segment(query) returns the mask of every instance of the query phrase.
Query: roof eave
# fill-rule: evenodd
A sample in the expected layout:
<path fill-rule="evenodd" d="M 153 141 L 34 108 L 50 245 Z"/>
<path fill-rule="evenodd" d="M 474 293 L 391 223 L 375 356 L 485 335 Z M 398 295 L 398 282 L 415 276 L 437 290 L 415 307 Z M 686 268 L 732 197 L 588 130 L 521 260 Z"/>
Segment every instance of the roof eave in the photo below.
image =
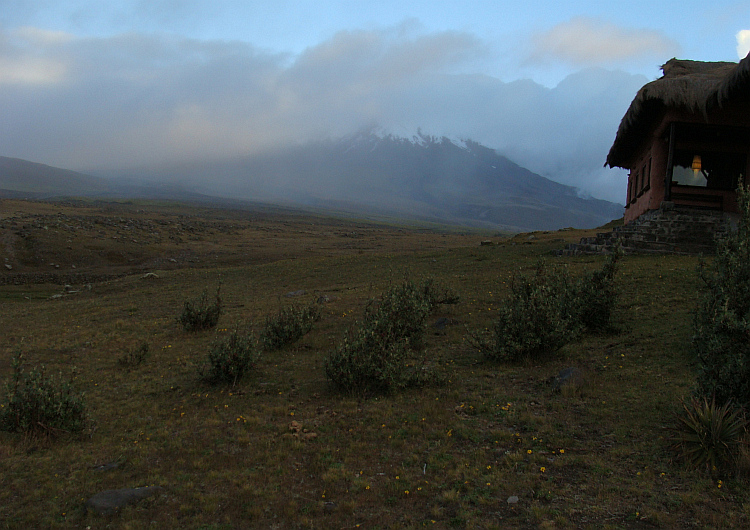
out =
<path fill-rule="evenodd" d="M 635 150 L 641 145 L 642 137 L 657 116 L 668 108 L 681 108 L 693 113 L 702 113 L 707 119 L 709 110 L 717 106 L 721 107 L 733 98 L 745 96 L 750 100 L 750 53 L 730 70 L 731 63 L 711 63 L 720 72 L 727 71 L 723 78 L 709 68 L 699 68 L 709 63 L 672 60 L 663 66 L 666 76 L 646 84 L 639 90 L 621 121 L 614 141 L 607 156 L 605 166 L 627 168 Z M 697 67 L 694 73 L 680 74 L 666 74 L 686 66 L 693 68 Z"/>

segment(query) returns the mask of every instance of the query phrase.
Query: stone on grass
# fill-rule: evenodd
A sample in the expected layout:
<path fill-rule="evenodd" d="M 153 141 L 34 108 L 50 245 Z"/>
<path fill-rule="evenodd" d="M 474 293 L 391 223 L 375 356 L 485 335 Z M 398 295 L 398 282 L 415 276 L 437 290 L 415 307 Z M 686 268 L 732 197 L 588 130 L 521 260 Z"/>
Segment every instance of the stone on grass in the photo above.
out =
<path fill-rule="evenodd" d="M 127 460 L 123 458 L 118 460 L 113 462 L 111 462 L 102 464 L 98 464 L 91 466 L 91 469 L 98 471 L 108 471 L 119 467 Z"/>
<path fill-rule="evenodd" d="M 553 391 L 561 391 L 565 386 L 574 389 L 580 388 L 584 382 L 583 372 L 579 369 L 575 367 L 570 367 L 563 370 L 556 376 L 552 380 L 552 387 Z"/>
<path fill-rule="evenodd" d="M 448 326 L 457 324 L 457 321 L 453 319 L 445 317 L 439 317 L 433 325 L 434 328 L 440 330 L 444 329 Z"/>
<path fill-rule="evenodd" d="M 330 296 L 326 294 L 319 296 L 316 301 L 318 304 L 322 304 L 331 302 L 337 300 L 338 298 L 334 296 Z"/>
<path fill-rule="evenodd" d="M 101 515 L 107 515 L 115 512 L 127 505 L 132 504 L 156 494 L 162 490 L 160 486 L 148 486 L 137 488 L 127 488 L 111 490 L 106 490 L 96 494 L 86 501 L 86 506 L 89 510 L 97 513 Z"/>
<path fill-rule="evenodd" d="M 293 437 L 297 438 L 303 441 L 308 441 L 317 438 L 317 433 L 309 431 L 308 429 L 303 428 L 302 424 L 296 421 L 292 421 L 289 426 L 289 430 L 291 431 Z"/>
<path fill-rule="evenodd" d="M 508 497 L 507 502 L 509 504 L 517 504 L 519 501 L 519 499 L 516 495 Z"/>

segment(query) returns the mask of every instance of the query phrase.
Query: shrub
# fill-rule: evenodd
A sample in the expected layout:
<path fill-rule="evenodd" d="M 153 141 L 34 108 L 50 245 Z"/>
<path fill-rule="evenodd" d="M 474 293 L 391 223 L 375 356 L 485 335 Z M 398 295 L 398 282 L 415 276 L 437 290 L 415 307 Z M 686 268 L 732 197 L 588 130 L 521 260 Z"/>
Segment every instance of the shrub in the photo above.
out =
<path fill-rule="evenodd" d="M 475 345 L 488 357 L 495 360 L 516 361 L 539 357 L 556 351 L 577 336 L 580 328 L 569 308 L 568 302 L 570 298 L 571 284 L 568 274 L 564 270 L 550 268 L 544 262 L 540 262 L 533 277 L 528 278 L 522 275 L 514 275 L 511 284 L 511 293 L 505 303 L 499 307 L 497 319 L 491 329 L 491 339 L 487 339 L 474 335 L 472 339 Z"/>
<path fill-rule="evenodd" d="M 414 358 L 414 354 L 423 347 L 424 325 L 432 305 L 424 290 L 408 280 L 386 292 L 379 301 L 371 301 L 366 308 L 363 319 L 355 329 L 347 334 L 342 342 L 325 360 L 325 375 L 335 387 L 345 392 L 366 391 L 385 391 L 415 384 L 424 380 L 423 361 Z"/>
<path fill-rule="evenodd" d="M 201 297 L 195 300 L 185 302 L 182 314 L 178 317 L 178 321 L 182 326 L 185 331 L 192 332 L 208 329 L 215 327 L 223 310 L 220 294 L 221 285 L 217 289 L 214 302 L 210 303 L 208 299 L 207 292 L 203 291 Z"/>
<path fill-rule="evenodd" d="M 388 341 L 363 325 L 345 337 L 341 344 L 325 359 L 325 372 L 330 382 L 337 388 L 345 392 L 366 391 L 384 391 L 409 385 L 409 380 L 403 368 L 406 362 L 408 352 L 406 343 L 402 341 Z"/>
<path fill-rule="evenodd" d="M 130 350 L 118 359 L 118 365 L 127 368 L 134 368 L 140 365 L 145 360 L 149 353 L 149 347 L 148 343 L 144 343 L 137 349 Z"/>
<path fill-rule="evenodd" d="M 491 329 L 489 338 L 476 333 L 469 336 L 471 343 L 491 359 L 516 362 L 521 360 L 538 358 L 555 352 L 578 336 L 583 330 L 602 330 L 610 326 L 612 314 L 619 292 L 615 284 L 616 265 L 623 253 L 618 246 L 607 258 L 601 270 L 586 274 L 574 282 L 563 268 L 551 267 L 542 261 L 538 263 L 534 276 L 514 275 L 511 284 L 511 292 L 504 304 L 499 307 L 497 319 Z"/>
<path fill-rule="evenodd" d="M 7 402 L 0 407 L 0 428 L 5 431 L 16 432 L 54 437 L 62 433 L 80 433 L 87 424 L 83 395 L 74 392 L 70 383 L 46 375 L 43 367 L 40 372 L 36 370 L 24 371 L 22 355 L 18 354 L 12 360 L 13 375 L 10 382 L 6 384 Z"/>
<path fill-rule="evenodd" d="M 619 291 L 615 282 L 617 265 L 624 253 L 619 243 L 607 257 L 601 269 L 585 275 L 574 284 L 569 301 L 575 320 L 586 329 L 590 331 L 602 331 L 607 329 L 611 326 L 612 318 L 612 313 L 619 297 Z"/>
<path fill-rule="evenodd" d="M 460 296 L 451 289 L 439 284 L 432 278 L 429 278 L 422 281 L 418 288 L 418 290 L 422 297 L 429 303 L 432 308 L 440 304 L 458 304 L 460 301 Z"/>
<path fill-rule="evenodd" d="M 383 295 L 379 301 L 370 300 L 365 310 L 364 325 L 386 343 L 398 342 L 403 341 L 408 342 L 410 349 L 417 350 L 422 348 L 426 319 L 433 306 L 430 300 L 425 296 L 425 292 L 411 281 L 407 280 L 401 284 L 391 288 Z"/>
<path fill-rule="evenodd" d="M 302 308 L 294 306 L 280 309 L 276 315 L 267 317 L 260 338 L 263 349 L 270 351 L 277 350 L 298 340 L 311 330 L 315 322 L 319 320 L 321 315 L 320 309 L 316 304 Z"/>
<path fill-rule="evenodd" d="M 259 357 L 259 350 L 255 339 L 250 333 L 241 333 L 237 330 L 233 330 L 228 336 L 218 339 L 211 343 L 208 353 L 208 364 L 200 368 L 201 378 L 212 384 L 227 383 L 234 385 L 254 366 Z"/>
<path fill-rule="evenodd" d="M 731 400 L 744 407 L 750 406 L 750 192 L 742 187 L 738 190 L 738 201 L 740 208 L 740 218 L 737 229 L 722 240 L 718 241 L 716 257 L 710 265 L 703 263 L 699 266 L 699 274 L 706 287 L 695 314 L 693 344 L 698 362 L 698 394 L 705 397 L 712 396 L 721 404 Z"/>
<path fill-rule="evenodd" d="M 748 424 L 742 408 L 735 406 L 729 401 L 719 406 L 714 398 L 710 402 L 705 398 L 694 398 L 687 402 L 683 402 L 683 409 L 677 419 L 673 446 L 682 460 L 695 468 L 705 468 L 711 471 L 725 470 L 734 468 L 742 447 Z"/>

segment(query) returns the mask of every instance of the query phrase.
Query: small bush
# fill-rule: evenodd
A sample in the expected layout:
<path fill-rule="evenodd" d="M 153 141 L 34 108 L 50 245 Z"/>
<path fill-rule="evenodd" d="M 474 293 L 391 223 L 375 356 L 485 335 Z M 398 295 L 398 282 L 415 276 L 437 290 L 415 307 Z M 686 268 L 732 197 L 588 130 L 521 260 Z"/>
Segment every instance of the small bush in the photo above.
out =
<path fill-rule="evenodd" d="M 683 409 L 677 420 L 673 447 L 681 459 L 693 467 L 706 469 L 712 472 L 734 469 L 742 447 L 748 424 L 742 408 L 735 406 L 729 401 L 719 406 L 715 400 L 693 398 L 687 402 L 683 402 Z"/>
<path fill-rule="evenodd" d="M 434 279 L 428 278 L 421 282 L 421 284 L 417 288 L 423 298 L 429 303 L 432 308 L 440 304 L 458 304 L 460 301 L 460 296 L 451 289 L 436 283 Z"/>
<path fill-rule="evenodd" d="M 616 265 L 623 253 L 618 246 L 607 258 L 601 270 L 586 274 L 574 282 L 563 268 L 549 266 L 543 261 L 538 264 L 534 276 L 515 275 L 511 283 L 511 293 L 505 303 L 499 307 L 497 319 L 491 329 L 489 337 L 474 333 L 469 336 L 470 342 L 490 359 L 515 362 L 528 359 L 534 359 L 553 353 L 576 338 L 585 330 L 602 330 L 611 326 L 611 318 L 619 293 L 615 283 Z"/>
<path fill-rule="evenodd" d="M 388 341 L 375 334 L 373 330 L 362 326 L 352 333 L 347 335 L 339 346 L 328 357 L 325 362 L 326 376 L 336 388 L 345 392 L 354 392 L 358 390 L 384 391 L 409 385 L 408 378 L 404 376 L 404 367 L 407 357 L 407 347 L 405 342 Z"/>
<path fill-rule="evenodd" d="M 530 358 L 537 358 L 556 351 L 577 336 L 581 327 L 575 320 L 569 306 L 571 283 L 568 275 L 564 270 L 552 269 L 540 261 L 533 277 L 528 278 L 521 275 L 515 275 L 511 283 L 511 294 L 504 304 L 499 307 L 498 316 L 491 330 L 491 335 L 489 339 L 474 334 L 471 340 L 490 359 L 515 362 Z"/>
<path fill-rule="evenodd" d="M 178 317 L 178 321 L 182 326 L 185 331 L 192 332 L 204 330 L 215 327 L 223 310 L 219 285 L 213 303 L 209 302 L 206 290 L 202 293 L 201 297 L 196 300 L 185 302 L 182 314 Z"/>
<path fill-rule="evenodd" d="M 25 371 L 21 354 L 12 359 L 13 378 L 6 385 L 7 402 L 0 407 L 0 429 L 11 432 L 23 432 L 27 434 L 54 437 L 62 433 L 80 433 L 87 426 L 87 418 L 82 394 L 75 393 L 70 382 L 64 382 L 61 377 L 57 380 L 45 374 L 44 369 Z"/>
<path fill-rule="evenodd" d="M 705 397 L 714 397 L 720 404 L 731 400 L 745 408 L 750 405 L 750 192 L 742 187 L 738 191 L 738 201 L 741 213 L 737 230 L 718 242 L 716 257 L 710 265 L 702 263 L 699 268 L 699 274 L 705 284 L 705 289 L 694 318 L 693 346 L 698 360 L 698 393 Z"/>
<path fill-rule="evenodd" d="M 252 335 L 234 330 L 227 336 L 216 340 L 210 345 L 208 353 L 208 364 L 200 369 L 200 376 L 206 381 L 213 384 L 226 383 L 236 384 L 255 364 L 260 356 L 256 340 Z"/>
<path fill-rule="evenodd" d="M 608 254 L 604 264 L 601 269 L 585 275 L 573 284 L 573 289 L 569 296 L 569 303 L 575 321 L 589 331 L 604 331 L 611 327 L 612 319 L 612 313 L 617 303 L 620 292 L 615 283 L 617 265 L 624 253 L 619 245 L 616 245 L 612 252 Z"/>
<path fill-rule="evenodd" d="M 425 296 L 425 290 L 416 285 L 409 279 L 392 288 L 382 295 L 379 301 L 371 300 L 366 307 L 363 325 L 387 343 L 403 341 L 408 341 L 410 349 L 417 350 L 422 349 L 426 318 L 433 307 L 433 303 Z"/>
<path fill-rule="evenodd" d="M 320 309 L 316 304 L 301 308 L 294 306 L 280 309 L 276 315 L 267 317 L 260 335 L 260 341 L 264 350 L 271 351 L 277 350 L 287 345 L 297 341 L 311 330 L 315 322 L 319 321 L 321 314 Z"/>
<path fill-rule="evenodd" d="M 379 301 L 373 301 L 367 306 L 363 319 L 354 330 L 349 332 L 341 343 L 325 360 L 325 371 L 327 377 L 334 387 L 346 392 L 367 391 L 385 391 L 424 382 L 423 358 L 418 359 L 415 353 L 423 347 L 425 321 L 433 305 L 426 295 L 426 291 L 409 280 L 383 294 Z"/>
<path fill-rule="evenodd" d="M 148 343 L 144 343 L 137 349 L 130 350 L 118 359 L 118 365 L 125 368 L 134 368 L 139 366 L 149 355 L 149 347 Z"/>

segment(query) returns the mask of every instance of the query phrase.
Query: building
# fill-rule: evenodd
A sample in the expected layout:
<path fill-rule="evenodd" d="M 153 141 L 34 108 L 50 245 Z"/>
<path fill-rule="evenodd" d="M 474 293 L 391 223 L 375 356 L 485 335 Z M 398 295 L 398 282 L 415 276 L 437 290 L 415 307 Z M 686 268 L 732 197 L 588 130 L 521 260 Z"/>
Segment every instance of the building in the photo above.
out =
<path fill-rule="evenodd" d="M 614 142 L 607 157 L 606 166 L 629 169 L 629 176 L 624 221 L 630 223 L 647 212 L 664 208 L 716 210 L 723 212 L 737 212 L 736 188 L 750 183 L 750 54 L 738 63 L 722 62 L 705 62 L 671 59 L 662 68 L 663 76 L 641 88 L 622 119 Z"/>

